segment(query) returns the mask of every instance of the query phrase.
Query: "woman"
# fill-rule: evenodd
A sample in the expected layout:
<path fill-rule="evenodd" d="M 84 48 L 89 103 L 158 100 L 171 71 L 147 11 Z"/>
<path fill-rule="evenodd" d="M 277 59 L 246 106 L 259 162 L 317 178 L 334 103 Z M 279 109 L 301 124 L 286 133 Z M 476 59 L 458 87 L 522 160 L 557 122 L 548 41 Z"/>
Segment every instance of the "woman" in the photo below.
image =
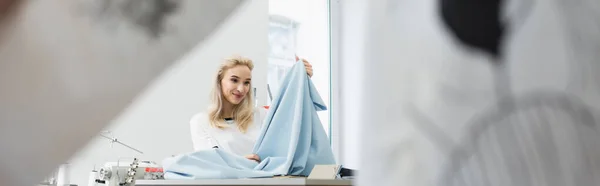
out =
<path fill-rule="evenodd" d="M 249 59 L 241 57 L 233 57 L 235 58 L 226 59 L 220 67 L 215 79 L 212 95 L 212 105 L 206 113 L 199 113 L 193 116 L 190 122 L 191 135 L 195 151 L 213 148 L 219 148 L 235 154 L 241 155 L 251 160 L 260 161 L 260 157 L 252 153 L 253 148 L 260 132 L 260 128 L 264 119 L 266 112 L 264 109 L 255 109 L 254 102 L 251 90 L 251 79 L 253 67 L 253 62 Z M 307 60 L 302 59 L 306 68 L 307 74 L 312 78 L 312 66 Z M 296 55 L 296 61 L 300 60 Z"/>

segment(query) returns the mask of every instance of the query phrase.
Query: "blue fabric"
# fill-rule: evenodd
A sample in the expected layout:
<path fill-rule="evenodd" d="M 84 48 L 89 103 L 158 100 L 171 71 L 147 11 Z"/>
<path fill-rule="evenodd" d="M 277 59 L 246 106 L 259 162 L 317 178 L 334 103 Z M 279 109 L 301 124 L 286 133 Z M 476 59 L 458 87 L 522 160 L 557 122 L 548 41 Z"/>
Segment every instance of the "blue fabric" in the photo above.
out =
<path fill-rule="evenodd" d="M 219 149 L 204 150 L 180 155 L 166 159 L 162 162 L 165 173 L 165 179 L 223 179 L 268 177 L 276 175 L 298 175 L 307 176 L 316 164 L 336 164 L 328 138 L 317 115 L 317 111 L 325 110 L 327 109 L 311 80 L 306 74 L 305 68 L 302 62 L 297 62 L 285 76 L 277 95 L 269 109 L 254 150 L 255 154 L 264 159 L 259 163 Z"/>

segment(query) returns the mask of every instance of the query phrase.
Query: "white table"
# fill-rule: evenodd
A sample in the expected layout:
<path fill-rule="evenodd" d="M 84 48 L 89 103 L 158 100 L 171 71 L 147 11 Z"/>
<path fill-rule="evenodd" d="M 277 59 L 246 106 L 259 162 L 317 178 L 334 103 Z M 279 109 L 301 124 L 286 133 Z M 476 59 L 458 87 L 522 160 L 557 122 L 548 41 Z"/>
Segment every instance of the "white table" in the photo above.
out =
<path fill-rule="evenodd" d="M 267 185 L 296 186 L 352 186 L 352 180 L 321 180 L 301 178 L 258 178 L 256 179 L 220 179 L 198 180 L 137 180 L 135 185 L 138 186 L 247 186 Z"/>

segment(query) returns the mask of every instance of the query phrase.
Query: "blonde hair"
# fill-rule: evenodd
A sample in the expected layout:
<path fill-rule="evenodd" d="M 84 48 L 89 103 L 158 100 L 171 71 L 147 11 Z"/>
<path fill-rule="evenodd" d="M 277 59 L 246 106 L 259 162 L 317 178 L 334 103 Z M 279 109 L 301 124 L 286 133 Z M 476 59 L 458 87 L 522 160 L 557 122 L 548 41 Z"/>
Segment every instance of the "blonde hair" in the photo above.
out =
<path fill-rule="evenodd" d="M 212 104 L 209 110 L 208 115 L 209 121 L 211 126 L 221 129 L 228 127 L 225 123 L 225 117 L 223 116 L 222 109 L 224 101 L 224 98 L 222 93 L 221 82 L 226 71 L 234 67 L 241 65 L 246 66 L 252 71 L 254 66 L 252 60 L 239 56 L 235 56 L 224 60 L 219 69 L 216 75 L 212 92 Z M 253 91 L 249 90 L 242 102 L 238 104 L 233 106 L 233 112 L 234 120 L 237 124 L 239 130 L 244 134 L 253 121 L 254 112 L 253 101 Z M 250 88 L 252 85 L 250 82 Z"/>

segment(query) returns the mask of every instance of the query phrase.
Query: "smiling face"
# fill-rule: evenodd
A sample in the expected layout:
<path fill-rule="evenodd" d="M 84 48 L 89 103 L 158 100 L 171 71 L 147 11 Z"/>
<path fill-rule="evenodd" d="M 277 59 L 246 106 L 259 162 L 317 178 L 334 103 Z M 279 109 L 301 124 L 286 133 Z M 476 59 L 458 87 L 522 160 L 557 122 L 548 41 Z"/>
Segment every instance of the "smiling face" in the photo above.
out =
<path fill-rule="evenodd" d="M 226 101 L 233 105 L 236 105 L 240 103 L 244 100 L 248 94 L 250 89 L 251 79 L 251 71 L 249 67 L 242 65 L 237 65 L 225 71 L 221 80 L 221 90 L 222 94 Z"/>

